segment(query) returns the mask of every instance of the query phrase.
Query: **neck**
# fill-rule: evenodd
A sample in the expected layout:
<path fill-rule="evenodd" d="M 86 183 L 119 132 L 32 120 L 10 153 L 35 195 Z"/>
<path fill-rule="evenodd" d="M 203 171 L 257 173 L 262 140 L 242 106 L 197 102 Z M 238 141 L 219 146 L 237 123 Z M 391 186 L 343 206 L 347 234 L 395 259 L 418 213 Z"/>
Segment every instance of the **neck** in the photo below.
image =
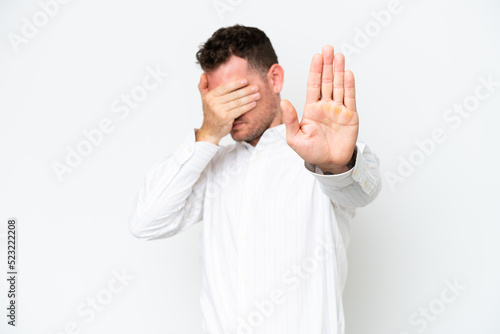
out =
<path fill-rule="evenodd" d="M 281 124 L 283 124 L 281 109 L 279 113 L 277 113 L 278 115 L 272 122 L 269 126 L 259 137 L 252 139 L 254 140 L 246 141 L 250 144 L 255 147 L 259 141 L 262 136 L 263 133 L 268 129 L 272 128 Z"/>

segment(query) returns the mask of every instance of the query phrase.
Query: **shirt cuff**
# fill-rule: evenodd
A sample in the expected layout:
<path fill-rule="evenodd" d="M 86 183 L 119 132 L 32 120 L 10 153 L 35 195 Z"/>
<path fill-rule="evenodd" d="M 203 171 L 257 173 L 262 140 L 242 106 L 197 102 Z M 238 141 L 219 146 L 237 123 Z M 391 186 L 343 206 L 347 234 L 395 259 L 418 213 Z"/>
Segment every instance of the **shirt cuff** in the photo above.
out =
<path fill-rule="evenodd" d="M 370 182 L 363 182 L 364 178 L 366 178 L 365 173 L 365 166 L 366 162 L 363 155 L 363 152 L 366 145 L 365 143 L 357 143 L 357 152 L 355 165 L 350 170 L 340 174 L 326 175 L 322 172 L 320 168 L 315 165 L 305 162 L 305 167 L 319 182 L 333 189 L 338 189 L 346 187 L 355 182 L 360 183 L 365 193 L 371 193 L 374 184 Z"/>
<path fill-rule="evenodd" d="M 179 164 L 188 164 L 192 168 L 197 171 L 201 172 L 206 166 L 214 156 L 220 147 L 212 143 L 203 141 L 196 141 L 195 132 L 199 129 L 192 129 L 186 137 L 180 146 L 175 150 L 174 155 Z"/>

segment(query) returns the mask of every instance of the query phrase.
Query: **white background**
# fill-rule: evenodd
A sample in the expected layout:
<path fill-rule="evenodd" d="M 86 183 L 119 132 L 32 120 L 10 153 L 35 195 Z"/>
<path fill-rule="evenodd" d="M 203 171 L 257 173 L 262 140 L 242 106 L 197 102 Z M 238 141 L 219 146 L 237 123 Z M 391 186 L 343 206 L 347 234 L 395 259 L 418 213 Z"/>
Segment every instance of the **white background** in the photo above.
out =
<path fill-rule="evenodd" d="M 443 119 L 452 106 L 470 101 L 483 77 L 500 82 L 500 47 L 498 38 L 500 5 L 497 1 L 401 0 L 398 13 L 392 15 L 389 24 L 377 30 L 373 13 L 388 9 L 388 0 L 293 1 L 227 0 L 231 9 L 219 16 L 212 0 L 183 1 L 73 0 L 61 6 L 56 14 L 16 51 L 8 36 L 22 36 L 23 16 L 30 20 L 43 9 L 37 1 L 2 1 L 0 7 L 0 202 L 1 264 L 6 278 L 6 229 L 8 217 L 18 218 L 18 327 L 7 326 L 7 280 L 0 279 L 0 333 L 200 333 L 201 316 L 198 299 L 202 276 L 197 251 L 200 223 L 172 238 L 146 242 L 133 238 L 126 225 L 135 196 L 149 167 L 176 148 L 189 130 L 202 124 L 202 111 L 197 85 L 201 71 L 194 62 L 197 49 L 217 28 L 238 23 L 261 28 L 270 37 L 286 74 L 282 95 L 302 111 L 310 59 L 324 44 L 359 46 L 359 31 L 371 28 L 369 41 L 348 57 L 346 66 L 355 73 L 361 137 L 380 157 L 384 188 L 374 203 L 360 210 L 353 223 L 349 257 L 349 271 L 344 298 L 348 334 L 500 333 L 500 271 L 498 158 L 500 87 L 496 87 L 460 124 Z M 52 164 L 65 162 L 68 146 L 74 148 L 85 138 L 81 131 L 94 129 L 107 117 L 115 127 L 71 172 L 58 179 Z M 170 74 L 124 119 L 112 111 L 112 103 L 141 83 L 147 67 L 158 68 Z M 447 138 L 424 157 L 415 142 L 428 139 L 436 128 L 441 128 Z M 110 297 L 95 317 L 83 316 L 76 310 L 97 295 Z M 397 173 L 401 160 L 412 157 L 420 164 L 392 187 L 386 176 Z M 451 304 L 439 301 L 448 281 L 457 282 L 463 289 Z M 118 293 L 105 292 L 117 271 L 132 276 Z M 417 314 L 430 307 L 440 311 L 430 321 Z M 419 326 L 408 320 L 416 311 Z"/>

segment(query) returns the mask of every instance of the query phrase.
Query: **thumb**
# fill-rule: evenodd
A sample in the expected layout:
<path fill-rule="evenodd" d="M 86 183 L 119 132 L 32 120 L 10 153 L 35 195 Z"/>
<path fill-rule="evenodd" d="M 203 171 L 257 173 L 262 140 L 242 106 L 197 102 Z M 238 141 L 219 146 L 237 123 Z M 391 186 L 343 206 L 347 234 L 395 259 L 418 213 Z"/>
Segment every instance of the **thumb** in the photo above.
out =
<path fill-rule="evenodd" d="M 280 105 L 283 113 L 283 117 L 286 128 L 286 133 L 288 140 L 296 136 L 300 129 L 298 118 L 296 111 L 292 104 L 287 100 L 281 100 Z"/>
<path fill-rule="evenodd" d="M 198 88 L 202 97 L 204 97 L 208 92 L 208 79 L 206 73 L 203 73 L 200 78 L 200 81 L 198 85 Z"/>

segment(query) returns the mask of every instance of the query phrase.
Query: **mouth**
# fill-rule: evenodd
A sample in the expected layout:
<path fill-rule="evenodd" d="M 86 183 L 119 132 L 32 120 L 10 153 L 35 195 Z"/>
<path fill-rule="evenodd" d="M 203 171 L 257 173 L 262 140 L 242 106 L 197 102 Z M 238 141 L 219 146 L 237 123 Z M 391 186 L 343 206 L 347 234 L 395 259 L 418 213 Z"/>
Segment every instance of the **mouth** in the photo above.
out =
<path fill-rule="evenodd" d="M 236 129 L 240 127 L 245 123 L 243 122 L 235 122 L 237 121 L 233 122 L 232 129 Z"/>

